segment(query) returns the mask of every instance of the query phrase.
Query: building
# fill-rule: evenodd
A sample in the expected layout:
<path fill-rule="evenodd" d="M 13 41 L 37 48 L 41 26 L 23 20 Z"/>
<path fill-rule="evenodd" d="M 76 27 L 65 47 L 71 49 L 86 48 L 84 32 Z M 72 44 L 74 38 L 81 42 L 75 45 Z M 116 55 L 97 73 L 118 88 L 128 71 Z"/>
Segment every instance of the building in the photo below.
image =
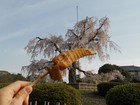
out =
<path fill-rule="evenodd" d="M 140 67 L 132 65 L 128 66 L 119 66 L 122 68 L 130 74 L 132 78 L 135 77 L 140 77 Z"/>

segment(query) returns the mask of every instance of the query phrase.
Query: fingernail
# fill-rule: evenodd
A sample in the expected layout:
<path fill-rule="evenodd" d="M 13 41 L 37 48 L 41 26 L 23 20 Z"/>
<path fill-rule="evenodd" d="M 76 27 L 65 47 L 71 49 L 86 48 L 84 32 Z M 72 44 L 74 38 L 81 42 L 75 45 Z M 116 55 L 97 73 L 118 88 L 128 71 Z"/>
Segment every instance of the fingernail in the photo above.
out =
<path fill-rule="evenodd" d="M 29 95 L 32 91 L 32 87 L 31 86 L 27 86 L 25 89 L 25 90 Z"/>

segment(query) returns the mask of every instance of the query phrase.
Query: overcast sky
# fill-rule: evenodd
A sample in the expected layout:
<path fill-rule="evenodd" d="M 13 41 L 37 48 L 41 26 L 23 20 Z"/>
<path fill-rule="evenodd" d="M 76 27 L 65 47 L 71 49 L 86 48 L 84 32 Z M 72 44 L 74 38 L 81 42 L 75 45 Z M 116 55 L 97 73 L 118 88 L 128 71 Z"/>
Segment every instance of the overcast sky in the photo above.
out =
<path fill-rule="evenodd" d="M 97 72 L 98 68 L 104 64 L 109 63 L 119 65 L 133 65 L 140 66 L 140 47 L 139 49 L 140 43 L 140 11 L 139 13 L 140 7 L 140 0 L 0 0 L 0 70 L 6 70 L 12 73 L 17 73 L 21 71 L 21 66 L 30 64 L 30 56 L 25 52 L 24 48 L 27 44 L 29 40 L 37 36 L 43 37 L 50 34 L 61 35 L 65 35 L 68 28 L 72 28 L 76 22 L 76 6 L 78 6 L 78 20 L 84 19 L 88 16 L 89 17 L 94 17 L 99 19 L 106 16 L 110 19 L 110 24 L 109 33 L 108 33 L 111 37 L 111 39 L 119 45 L 122 53 L 114 52 L 115 51 L 110 52 L 111 57 L 110 60 L 102 62 L 96 57 L 96 58 L 93 62 L 89 64 L 85 59 L 82 64 L 84 69 L 94 70 L 94 72 Z"/>

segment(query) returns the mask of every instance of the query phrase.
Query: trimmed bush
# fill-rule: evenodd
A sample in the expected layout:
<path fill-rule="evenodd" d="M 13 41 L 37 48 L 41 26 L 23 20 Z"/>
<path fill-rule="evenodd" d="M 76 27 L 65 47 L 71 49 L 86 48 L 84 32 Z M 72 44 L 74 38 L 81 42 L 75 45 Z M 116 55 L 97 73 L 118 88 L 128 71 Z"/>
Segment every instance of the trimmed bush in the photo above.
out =
<path fill-rule="evenodd" d="M 115 86 L 120 85 L 124 84 L 123 83 L 115 82 L 104 82 L 97 85 L 97 87 L 98 93 L 103 96 L 105 96 L 108 91 Z"/>
<path fill-rule="evenodd" d="M 140 105 L 140 84 L 138 83 L 131 83 L 127 84 L 116 86 L 108 91 L 106 97 L 106 104 L 109 105 Z"/>
<path fill-rule="evenodd" d="M 60 102 L 61 104 L 62 105 L 65 103 L 67 105 L 80 105 L 81 103 L 81 97 L 80 92 L 71 86 L 61 83 L 41 83 L 43 84 L 38 84 L 33 91 L 30 96 L 30 101 L 34 102 L 37 101 L 39 105 L 43 105 L 44 101 L 49 101 L 50 103 L 50 105 L 56 105 L 56 102 Z"/>

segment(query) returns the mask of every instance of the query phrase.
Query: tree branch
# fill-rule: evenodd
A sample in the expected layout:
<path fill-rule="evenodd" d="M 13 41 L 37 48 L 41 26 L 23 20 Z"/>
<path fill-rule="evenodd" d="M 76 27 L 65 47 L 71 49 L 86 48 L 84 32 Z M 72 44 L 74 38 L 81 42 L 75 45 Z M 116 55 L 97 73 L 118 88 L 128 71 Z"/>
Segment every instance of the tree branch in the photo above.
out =
<path fill-rule="evenodd" d="M 75 33 L 74 32 L 72 29 L 69 29 L 70 33 L 71 31 L 73 35 L 77 38 L 80 37 Z"/>
<path fill-rule="evenodd" d="M 35 38 L 39 40 L 38 41 L 44 40 L 42 38 L 38 37 Z"/>
<path fill-rule="evenodd" d="M 83 29 L 85 30 L 81 33 L 84 35 L 85 35 L 86 28 L 86 24 L 88 19 L 88 16 L 85 20 Z"/>
<path fill-rule="evenodd" d="M 81 72 L 85 74 L 87 72 L 77 67 L 76 69 Z"/>
<path fill-rule="evenodd" d="M 50 41 L 54 46 L 56 48 L 56 52 L 57 51 L 60 53 L 62 53 L 61 49 L 57 46 L 57 44 L 52 41 Z"/>
<path fill-rule="evenodd" d="M 55 43 L 52 41 L 50 41 L 54 46 L 56 48 L 56 52 L 57 51 L 60 53 L 62 53 L 61 49 L 59 49 L 59 48 L 56 43 Z M 37 37 L 35 38 L 39 40 L 37 41 L 45 40 L 43 38 Z"/>
<path fill-rule="evenodd" d="M 95 40 L 96 36 L 98 35 L 99 31 L 103 26 L 105 22 L 107 19 L 108 18 L 106 18 L 97 30 L 95 34 L 88 42 L 88 43 L 94 40 Z"/>

